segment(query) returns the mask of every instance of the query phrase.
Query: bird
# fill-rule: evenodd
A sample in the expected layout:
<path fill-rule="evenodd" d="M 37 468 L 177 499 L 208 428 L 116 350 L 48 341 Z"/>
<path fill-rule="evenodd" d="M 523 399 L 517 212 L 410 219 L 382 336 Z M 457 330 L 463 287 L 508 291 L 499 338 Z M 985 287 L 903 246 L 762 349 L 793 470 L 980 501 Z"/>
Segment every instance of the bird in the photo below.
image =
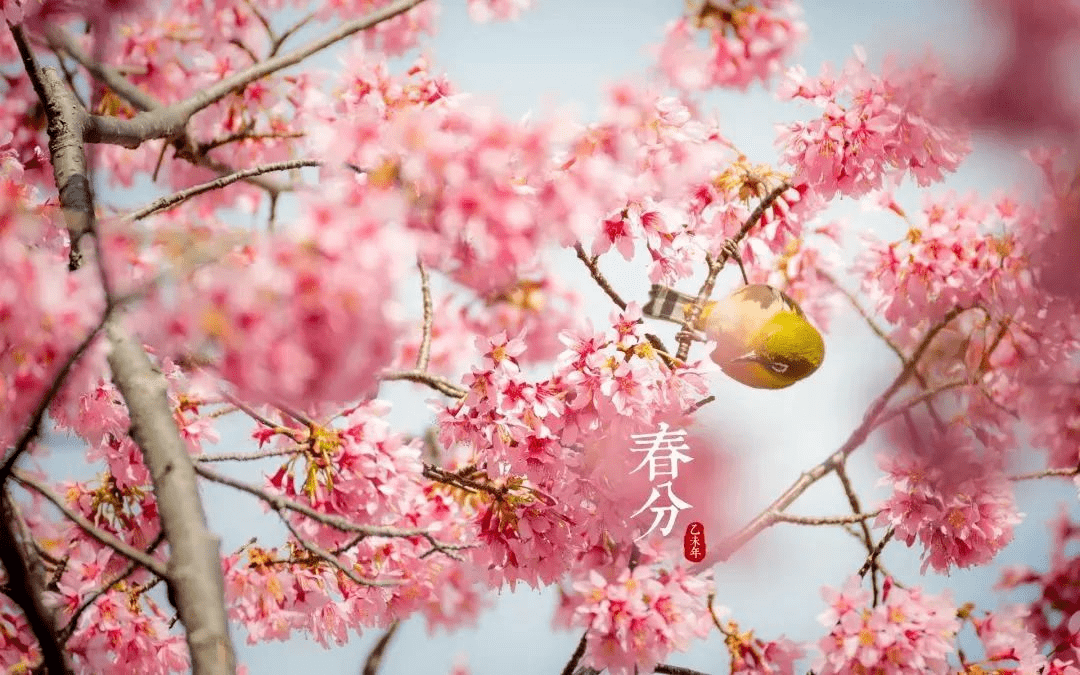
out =
<path fill-rule="evenodd" d="M 706 339 L 715 341 L 716 346 L 710 356 L 728 376 L 750 387 L 765 389 L 785 388 L 810 375 L 818 369 L 824 359 L 825 347 L 821 334 L 809 321 L 802 310 L 792 298 L 775 287 L 765 284 L 745 284 L 722 300 L 705 302 L 698 318 L 692 328 L 703 332 Z M 696 298 L 659 284 L 652 284 L 647 302 L 642 310 L 643 315 L 682 324 Z"/>

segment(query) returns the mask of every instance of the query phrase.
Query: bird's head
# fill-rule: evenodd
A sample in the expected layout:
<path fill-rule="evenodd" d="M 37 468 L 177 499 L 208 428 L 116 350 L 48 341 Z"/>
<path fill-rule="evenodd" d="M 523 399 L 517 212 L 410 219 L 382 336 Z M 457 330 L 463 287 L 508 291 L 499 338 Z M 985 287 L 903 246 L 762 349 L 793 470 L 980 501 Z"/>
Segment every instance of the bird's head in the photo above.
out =
<path fill-rule="evenodd" d="M 771 318 L 749 342 L 750 351 L 731 360 L 721 366 L 725 373 L 742 383 L 755 388 L 777 389 L 786 387 L 812 374 L 822 363 L 825 350 L 824 342 L 820 333 L 802 314 L 783 310 Z"/>

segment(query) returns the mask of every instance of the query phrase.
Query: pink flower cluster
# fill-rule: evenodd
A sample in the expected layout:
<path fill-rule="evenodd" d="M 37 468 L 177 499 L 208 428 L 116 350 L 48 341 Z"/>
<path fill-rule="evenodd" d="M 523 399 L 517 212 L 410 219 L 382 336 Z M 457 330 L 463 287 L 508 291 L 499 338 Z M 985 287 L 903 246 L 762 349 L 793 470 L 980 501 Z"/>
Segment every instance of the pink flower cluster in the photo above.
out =
<path fill-rule="evenodd" d="M 489 341 L 483 368 L 475 368 L 465 380 L 470 389 L 465 398 L 440 414 L 441 441 L 449 447 L 460 443 L 473 456 L 467 463 L 482 467 L 507 490 L 504 501 L 494 502 L 480 513 L 480 532 L 488 545 L 472 554 L 483 558 L 505 581 L 552 582 L 564 573 L 575 557 L 599 542 L 626 537 L 634 526 L 625 519 L 649 495 L 631 476 L 630 434 L 654 430 L 659 420 L 675 420 L 705 393 L 700 372 L 695 365 L 670 371 L 641 333 L 639 309 L 634 306 L 612 318 L 613 328 L 605 332 L 564 333 L 561 337 L 567 348 L 560 356 L 552 377 L 533 383 L 523 378 L 517 360 L 526 347 L 522 339 L 499 334 Z"/>
<path fill-rule="evenodd" d="M 714 0 L 688 1 L 689 15 L 669 24 L 658 54 L 658 65 L 664 76 L 675 86 L 685 90 L 696 90 L 714 87 L 730 87 L 744 90 L 755 81 L 766 83 L 781 69 L 784 60 L 792 54 L 806 33 L 806 27 L 799 19 L 801 9 L 792 0 L 759 0 L 748 3 L 733 3 Z M 700 44 L 696 31 L 707 31 L 709 44 L 706 48 Z"/>
<path fill-rule="evenodd" d="M 468 0 L 467 8 L 470 16 L 473 20 L 481 23 L 493 20 L 509 20 L 518 18 L 521 13 L 531 8 L 533 0 Z"/>
<path fill-rule="evenodd" d="M 912 672 L 945 674 L 951 672 L 946 657 L 955 650 L 954 641 L 960 626 L 955 607 L 947 596 L 924 595 L 919 588 L 905 589 L 894 586 L 890 578 L 885 581 L 882 603 L 870 607 L 870 592 L 860 587 L 860 578 L 851 576 L 840 591 L 827 587 L 822 589 L 822 594 L 829 608 L 819 616 L 819 621 L 830 630 L 818 643 L 821 654 L 814 668 L 819 675 L 848 675 L 871 672 L 886 675 L 899 675 Z"/>
<path fill-rule="evenodd" d="M 1025 620 L 1029 610 L 1021 606 L 1005 606 L 981 618 L 971 617 L 971 621 L 984 648 L 984 658 L 981 662 L 987 670 L 992 669 L 1005 675 L 1029 675 L 1055 673 L 1078 675 L 1080 671 L 1071 662 L 1055 659 L 1053 666 L 1039 651 L 1038 639 L 1030 631 Z"/>
<path fill-rule="evenodd" d="M 408 263 L 397 238 L 380 225 L 379 212 L 337 200 L 309 195 L 305 215 L 284 232 L 258 237 L 221 263 L 199 268 L 177 290 L 177 296 L 171 319 L 164 325 L 149 312 L 141 317 L 140 332 L 169 352 L 199 364 L 211 359 L 221 376 L 236 386 L 243 396 L 301 407 L 354 400 L 373 393 L 379 372 L 390 362 L 398 329 L 391 301 L 395 281 Z"/>
<path fill-rule="evenodd" d="M 838 193 L 848 196 L 860 196 L 882 187 L 884 178 L 909 172 L 922 187 L 942 179 L 944 173 L 954 171 L 969 150 L 968 134 L 943 114 L 951 95 L 938 64 L 927 62 L 903 70 L 887 62 L 881 75 L 870 72 L 860 51 L 837 77 L 826 66 L 817 79 L 809 78 L 800 67 L 791 69 L 779 92 L 781 98 L 806 100 L 822 110 L 822 117 L 808 122 L 797 122 L 784 127 L 776 140 L 785 160 L 797 170 L 797 179 L 806 181 L 813 190 L 828 198 Z"/>
<path fill-rule="evenodd" d="M 595 569 L 589 570 L 586 577 L 574 583 L 569 601 L 576 604 L 572 622 L 586 627 L 586 648 L 581 664 L 616 675 L 632 675 L 637 672 L 650 672 L 674 650 L 685 651 L 694 637 L 706 637 L 712 625 L 706 601 L 712 585 L 711 578 L 701 578 L 687 575 L 681 568 L 667 570 L 648 564 L 639 564 L 632 569 L 612 570 L 606 575 Z"/>
<path fill-rule="evenodd" d="M 954 424 L 945 437 L 936 437 L 924 446 L 914 439 L 901 440 L 893 454 L 882 454 L 878 461 L 886 474 L 880 482 L 892 486 L 893 494 L 883 505 L 875 524 L 893 526 L 897 538 L 911 546 L 917 538 L 924 548 L 922 571 L 929 566 L 942 573 L 952 568 L 986 564 L 1012 539 L 1013 528 L 1022 518 L 1015 508 L 1012 486 L 1001 469 L 998 461 L 989 452 L 980 458 L 972 448 L 972 440 L 965 432 Z"/>
<path fill-rule="evenodd" d="M 63 364 L 100 321 L 104 308 L 99 280 L 92 267 L 69 273 L 67 240 L 59 226 L 59 213 L 57 208 L 36 206 L 38 195 L 23 182 L 22 166 L 9 148 L 0 148 L 0 447 L 9 448 L 25 429 L 32 413 Z M 95 367 L 102 364 L 101 351 L 93 346 L 71 373 L 70 385 L 54 404 L 57 408 L 74 403 L 70 392 L 80 392 L 94 376 Z"/>

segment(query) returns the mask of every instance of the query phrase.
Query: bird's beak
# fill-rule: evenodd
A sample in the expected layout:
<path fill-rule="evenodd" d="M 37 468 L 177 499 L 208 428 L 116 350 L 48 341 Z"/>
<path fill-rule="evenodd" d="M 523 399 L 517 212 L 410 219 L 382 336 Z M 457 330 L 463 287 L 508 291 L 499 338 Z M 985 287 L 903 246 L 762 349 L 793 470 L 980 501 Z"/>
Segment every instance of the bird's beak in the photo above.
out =
<path fill-rule="evenodd" d="M 758 361 L 760 357 L 756 353 L 755 351 L 751 351 L 746 354 L 732 359 L 733 362 L 753 362 Z"/>

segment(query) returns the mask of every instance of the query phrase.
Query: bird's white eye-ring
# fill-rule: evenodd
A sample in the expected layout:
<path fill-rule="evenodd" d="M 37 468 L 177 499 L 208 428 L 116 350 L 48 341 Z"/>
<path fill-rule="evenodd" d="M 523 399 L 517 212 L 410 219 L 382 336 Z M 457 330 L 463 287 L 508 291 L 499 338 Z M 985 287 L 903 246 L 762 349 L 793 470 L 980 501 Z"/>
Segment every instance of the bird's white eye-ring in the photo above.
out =
<path fill-rule="evenodd" d="M 785 363 L 777 361 L 768 361 L 767 365 L 769 369 L 776 373 L 784 373 L 789 367 L 789 365 Z"/>

